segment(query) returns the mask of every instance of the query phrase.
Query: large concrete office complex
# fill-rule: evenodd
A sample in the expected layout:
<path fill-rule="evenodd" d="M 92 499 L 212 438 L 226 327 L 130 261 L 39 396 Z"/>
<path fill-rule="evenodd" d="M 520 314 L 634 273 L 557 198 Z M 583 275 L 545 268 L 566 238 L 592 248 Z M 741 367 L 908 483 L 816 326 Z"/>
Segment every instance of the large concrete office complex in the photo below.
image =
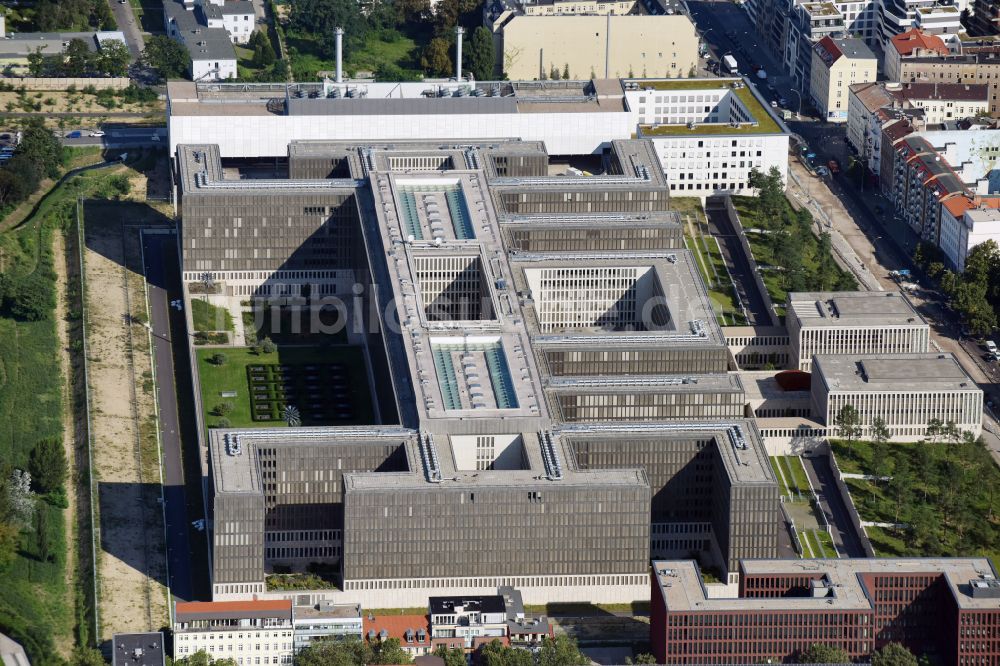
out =
<path fill-rule="evenodd" d="M 741 562 L 739 594 L 736 598 L 709 597 L 697 567 L 692 561 L 654 561 L 650 623 L 652 651 L 660 664 L 726 664 L 788 662 L 817 642 L 845 650 L 852 659 L 864 658 L 891 642 L 900 642 L 915 654 L 930 653 L 949 666 L 996 663 L 1000 655 L 995 638 L 1000 613 L 1000 584 L 992 564 L 986 558 L 855 559 L 825 560 L 749 560 Z"/>
<path fill-rule="evenodd" d="M 791 366 L 807 372 L 811 369 L 813 356 L 817 354 L 896 354 L 929 352 L 929 325 L 899 292 L 793 292 L 788 294 L 786 317 L 789 338 Z"/>
<path fill-rule="evenodd" d="M 978 436 L 982 429 L 983 393 L 950 353 L 930 353 L 926 354 L 892 354 L 818 355 L 813 357 L 811 396 L 813 412 L 829 427 L 834 427 L 840 410 L 847 405 L 852 405 L 858 412 L 862 429 L 861 438 L 870 438 L 872 434 L 871 424 L 875 418 L 882 418 L 889 430 L 893 441 L 918 441 L 926 436 L 928 423 L 935 419 L 944 424 L 952 422 L 961 430 Z"/>
<path fill-rule="evenodd" d="M 753 194 L 746 181 L 752 168 L 765 172 L 776 166 L 784 179 L 787 172 L 788 129 L 755 87 L 740 79 L 636 79 L 573 81 L 506 81 L 502 82 L 436 81 L 391 83 L 205 84 L 172 81 L 168 85 L 170 151 L 182 144 L 201 145 L 216 144 L 221 158 L 287 158 L 289 144 L 298 141 L 382 142 L 420 138 L 432 141 L 500 140 L 511 137 L 542 142 L 551 156 L 609 154 L 611 142 L 637 136 L 650 140 L 670 190 L 681 196 L 705 197 L 716 193 Z"/>
<path fill-rule="evenodd" d="M 356 298 L 354 277 L 377 316 L 358 330 L 375 379 L 379 426 L 210 431 L 214 599 L 266 596 L 265 577 L 276 565 L 302 571 L 311 562 L 340 566 L 342 585 L 322 595 L 332 601 L 381 607 L 422 604 L 428 596 L 489 594 L 499 586 L 517 586 L 528 603 L 559 601 L 631 601 L 647 595 L 649 557 L 685 557 L 693 551 L 731 581 L 739 558 L 774 556 L 780 522 L 776 482 L 753 423 L 743 418 L 745 399 L 739 377 L 727 374 L 728 350 L 691 253 L 683 249 L 679 218 L 669 211 L 668 189 L 649 141 L 613 141 L 601 176 L 547 176 L 548 155 L 538 143 L 510 141 L 448 143 L 293 143 L 288 150 L 290 180 L 227 179 L 214 145 L 180 146 L 177 155 L 184 213 L 181 240 L 185 280 L 196 281 L 200 271 L 211 271 L 227 294 L 304 294 L 303 285 L 318 283 L 338 298 Z M 276 220 L 283 236 L 270 246 L 258 240 Z M 325 242 L 332 224 L 338 242 Z"/>

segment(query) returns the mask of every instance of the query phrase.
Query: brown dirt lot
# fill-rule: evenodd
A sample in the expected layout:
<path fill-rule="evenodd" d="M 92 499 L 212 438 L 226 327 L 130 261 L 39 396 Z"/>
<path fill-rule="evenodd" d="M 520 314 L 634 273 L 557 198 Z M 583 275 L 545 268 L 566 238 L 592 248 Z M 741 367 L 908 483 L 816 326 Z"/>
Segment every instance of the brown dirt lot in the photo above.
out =
<path fill-rule="evenodd" d="M 147 381 L 151 372 L 147 329 L 140 324 L 126 322 L 125 316 L 147 317 L 141 274 L 137 272 L 138 237 L 135 233 L 123 234 L 122 220 L 127 216 L 128 204 L 97 203 L 85 206 L 85 270 L 87 317 L 88 364 L 93 411 L 94 468 L 98 483 L 98 498 L 100 515 L 99 600 L 103 639 L 115 633 L 155 630 L 167 623 L 166 567 L 161 508 L 156 500 L 160 497 L 159 463 L 151 382 Z"/>

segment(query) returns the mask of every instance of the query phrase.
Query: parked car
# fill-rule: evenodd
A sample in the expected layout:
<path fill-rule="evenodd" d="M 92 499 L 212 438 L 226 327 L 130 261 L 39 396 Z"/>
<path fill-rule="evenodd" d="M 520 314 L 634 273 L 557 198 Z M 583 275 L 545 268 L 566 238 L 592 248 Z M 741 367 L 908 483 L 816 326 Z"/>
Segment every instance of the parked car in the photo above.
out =
<path fill-rule="evenodd" d="M 105 136 L 105 132 L 101 130 L 94 130 L 89 133 L 90 138 L 91 137 L 101 137 Z"/>
<path fill-rule="evenodd" d="M 67 133 L 64 137 L 72 139 L 77 138 L 81 138 L 82 136 L 82 132 L 77 130 L 76 131 L 72 131 Z"/>
<path fill-rule="evenodd" d="M 832 174 L 838 174 L 840 171 L 839 163 L 835 159 L 831 159 L 828 163 L 828 168 Z"/>

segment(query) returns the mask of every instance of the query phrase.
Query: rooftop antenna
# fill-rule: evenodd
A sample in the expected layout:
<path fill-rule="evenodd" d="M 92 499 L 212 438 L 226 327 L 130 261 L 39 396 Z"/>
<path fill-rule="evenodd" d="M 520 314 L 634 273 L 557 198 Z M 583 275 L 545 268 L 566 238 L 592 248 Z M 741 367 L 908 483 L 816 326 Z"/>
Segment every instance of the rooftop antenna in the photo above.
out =
<path fill-rule="evenodd" d="M 456 26 L 455 30 L 456 38 L 456 81 L 462 81 L 462 54 L 463 42 L 464 28 L 460 26 Z"/>

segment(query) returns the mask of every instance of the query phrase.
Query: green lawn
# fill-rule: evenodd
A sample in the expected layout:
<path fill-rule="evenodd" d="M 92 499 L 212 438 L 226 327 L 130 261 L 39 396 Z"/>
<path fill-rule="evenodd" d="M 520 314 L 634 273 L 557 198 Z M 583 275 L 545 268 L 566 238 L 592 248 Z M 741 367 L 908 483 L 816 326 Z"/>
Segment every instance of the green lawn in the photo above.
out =
<path fill-rule="evenodd" d="M 392 30 L 370 32 L 367 36 L 363 47 L 348 52 L 345 58 L 345 71 L 352 75 L 358 71 L 385 72 L 405 80 L 419 80 L 423 74 L 420 64 L 420 51 L 432 36 L 424 26 L 414 26 L 411 35 Z M 320 52 L 319 41 L 316 36 L 299 33 L 291 29 L 286 29 L 286 41 L 290 54 L 292 72 L 296 80 L 303 81 L 317 80 L 317 71 L 334 71 L 336 67 L 335 60 L 323 57 Z"/>
<path fill-rule="evenodd" d="M 770 462 L 781 487 L 782 494 L 787 496 L 794 497 L 801 495 L 810 495 L 810 486 L 800 459 L 796 456 L 771 456 Z"/>
<path fill-rule="evenodd" d="M 692 238 L 685 224 L 685 246 L 693 255 L 703 279 L 718 322 L 721 326 L 739 326 L 747 324 L 742 312 L 738 307 L 733 286 L 729 278 L 729 274 L 716 239 L 703 231 L 703 213 L 698 202 L 698 207 L 688 206 L 687 213 L 697 220 L 694 225 L 698 234 L 696 238 Z"/>
<path fill-rule="evenodd" d="M 831 535 L 826 531 L 822 529 L 814 530 L 814 536 L 825 558 L 834 558 L 838 557 Z"/>
<path fill-rule="evenodd" d="M 207 427 L 216 427 L 220 417 L 212 413 L 218 404 L 225 402 L 232 403 L 233 411 L 225 415 L 232 427 L 285 427 L 284 421 L 254 421 L 251 416 L 247 370 L 247 365 L 345 363 L 352 381 L 350 396 L 356 417 L 351 420 L 332 420 L 322 423 L 304 421 L 304 425 L 338 425 L 371 424 L 374 420 L 364 358 L 360 348 L 355 346 L 311 347 L 279 346 L 277 352 L 256 354 L 245 348 L 200 349 L 196 350 L 204 416 Z M 225 355 L 226 361 L 221 367 L 208 361 L 214 354 L 220 352 Z M 236 391 L 236 397 L 223 397 L 222 392 Z"/>
<path fill-rule="evenodd" d="M 219 307 L 194 296 L 191 301 L 193 324 L 195 331 L 234 331 L 232 316 L 226 308 Z"/>
<path fill-rule="evenodd" d="M 787 470 L 791 471 L 791 482 L 804 494 L 809 494 L 811 486 L 809 482 L 801 460 L 798 456 L 784 456 L 783 460 Z"/>
<path fill-rule="evenodd" d="M 78 634 L 88 640 L 87 602 L 81 598 L 75 609 L 72 591 L 67 589 L 67 545 L 62 510 L 40 500 L 36 508 L 46 514 L 48 539 L 53 557 L 48 561 L 39 560 L 34 527 L 28 526 L 21 532 L 19 548 L 11 564 L 0 572 L 0 630 L 23 645 L 32 663 L 41 665 L 61 663 L 54 645 L 73 646 L 73 628 L 79 621 Z M 59 365 L 59 342 L 53 317 L 39 321 L 17 321 L 0 314 L 0 463 L 25 470 L 31 450 L 41 438 L 62 437 L 62 377 Z M 74 178 L 49 194 L 36 214 L 16 229 L 0 234 L 0 273 L 14 284 L 36 272 L 47 289 L 55 291 L 52 245 L 54 233 L 71 232 L 78 197 L 109 196 L 108 171 L 102 170 Z M 90 553 L 89 539 L 80 546 Z"/>
<path fill-rule="evenodd" d="M 864 521 L 899 523 L 908 526 L 902 529 L 868 529 L 876 553 L 887 556 L 992 556 L 1000 552 L 1000 470 L 982 443 L 948 443 L 926 442 L 909 444 L 897 443 L 883 445 L 883 462 L 876 467 L 873 444 L 869 442 L 855 442 L 851 447 L 843 440 L 831 440 L 831 446 L 841 470 L 871 475 L 890 476 L 891 480 L 875 483 L 861 479 L 846 479 L 853 501 Z"/>

